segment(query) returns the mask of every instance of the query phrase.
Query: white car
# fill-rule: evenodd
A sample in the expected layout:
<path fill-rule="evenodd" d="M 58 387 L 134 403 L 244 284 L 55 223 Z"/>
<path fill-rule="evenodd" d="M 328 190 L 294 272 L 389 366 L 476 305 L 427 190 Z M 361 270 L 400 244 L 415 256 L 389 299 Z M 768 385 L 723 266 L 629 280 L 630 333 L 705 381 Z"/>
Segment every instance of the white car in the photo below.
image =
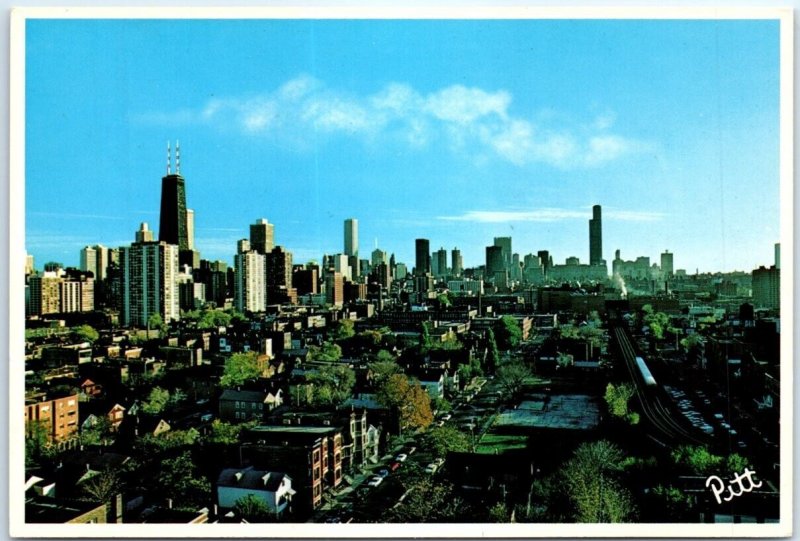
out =
<path fill-rule="evenodd" d="M 383 478 L 379 476 L 374 476 L 367 482 L 368 486 L 375 487 L 379 486 L 383 481 Z"/>
<path fill-rule="evenodd" d="M 452 418 L 452 414 L 448 413 L 441 417 L 442 420 L 446 421 L 451 419 Z"/>
<path fill-rule="evenodd" d="M 427 473 L 432 474 L 436 472 L 438 468 L 438 465 L 434 463 L 430 463 L 426 466 L 425 471 Z"/>
<path fill-rule="evenodd" d="M 408 457 L 407 454 L 403 453 L 396 455 L 395 459 L 397 462 L 401 462 L 401 463 L 406 461 Z"/>

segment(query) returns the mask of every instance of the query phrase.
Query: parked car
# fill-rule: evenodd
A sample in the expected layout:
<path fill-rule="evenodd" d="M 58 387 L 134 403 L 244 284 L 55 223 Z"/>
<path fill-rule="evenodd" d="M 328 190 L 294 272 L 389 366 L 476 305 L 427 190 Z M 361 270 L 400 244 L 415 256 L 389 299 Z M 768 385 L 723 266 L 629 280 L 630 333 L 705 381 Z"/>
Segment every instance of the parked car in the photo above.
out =
<path fill-rule="evenodd" d="M 388 466 L 391 472 L 396 471 L 401 465 L 401 463 L 396 461 L 395 461 L 391 463 Z"/>
<path fill-rule="evenodd" d="M 387 477 L 390 473 L 390 471 L 388 469 L 384 468 L 377 472 L 377 476 L 383 478 Z"/>
<path fill-rule="evenodd" d="M 382 477 L 376 475 L 371 478 L 370 479 L 367 484 L 371 487 L 376 487 L 380 485 L 383 481 Z"/>
<path fill-rule="evenodd" d="M 415 446 L 410 446 L 406 451 L 407 454 L 410 455 L 417 451 L 417 447 Z"/>
<path fill-rule="evenodd" d="M 396 461 L 401 463 L 406 461 L 408 457 L 408 455 L 404 453 L 399 453 L 395 458 Z"/>
<path fill-rule="evenodd" d="M 446 421 L 451 419 L 452 418 L 452 414 L 448 413 L 441 417 L 442 420 Z"/>
<path fill-rule="evenodd" d="M 427 473 L 432 474 L 436 472 L 438 468 L 438 465 L 434 463 L 430 463 L 426 466 L 425 471 Z"/>

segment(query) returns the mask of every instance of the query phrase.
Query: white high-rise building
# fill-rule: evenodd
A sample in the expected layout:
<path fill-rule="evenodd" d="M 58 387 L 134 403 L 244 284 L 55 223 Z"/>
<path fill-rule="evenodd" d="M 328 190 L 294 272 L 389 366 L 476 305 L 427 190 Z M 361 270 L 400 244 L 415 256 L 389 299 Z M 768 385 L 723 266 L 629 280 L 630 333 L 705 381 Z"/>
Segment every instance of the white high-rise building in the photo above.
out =
<path fill-rule="evenodd" d="M 87 246 L 82 249 L 80 253 L 80 270 L 93 273 L 95 281 L 105 280 L 107 276 L 108 267 L 110 260 L 110 249 L 99 244 L 94 246 Z"/>
<path fill-rule="evenodd" d="M 358 256 L 358 220 L 353 218 L 344 220 L 344 253 L 348 256 Z"/>
<path fill-rule="evenodd" d="M 239 252 L 234 257 L 235 273 L 234 296 L 234 302 L 236 309 L 242 312 L 248 311 L 253 312 L 262 312 L 266 310 L 267 303 L 266 294 L 266 256 L 255 250 L 249 250 L 249 242 L 239 242 Z"/>
<path fill-rule="evenodd" d="M 150 240 L 142 242 L 136 242 L 127 247 L 119 247 L 119 261 L 122 280 L 121 288 L 122 298 L 121 323 L 126 326 L 147 327 L 148 319 L 154 314 L 160 314 L 164 323 L 180 319 L 179 294 L 177 277 L 179 270 L 178 246 Z M 142 224 L 142 228 L 137 233 L 137 238 L 152 238 L 152 233 L 147 230 L 146 224 Z"/>

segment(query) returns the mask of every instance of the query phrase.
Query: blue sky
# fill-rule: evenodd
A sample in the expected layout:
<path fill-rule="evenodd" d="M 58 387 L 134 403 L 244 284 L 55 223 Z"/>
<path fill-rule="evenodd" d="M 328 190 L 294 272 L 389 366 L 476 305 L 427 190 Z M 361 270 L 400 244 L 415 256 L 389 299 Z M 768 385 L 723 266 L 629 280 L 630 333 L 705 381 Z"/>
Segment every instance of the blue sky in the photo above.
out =
<path fill-rule="evenodd" d="M 481 265 L 494 236 L 513 236 L 513 250 L 523 255 L 547 248 L 560 264 L 571 255 L 588 262 L 588 222 L 593 204 L 603 205 L 603 255 L 610 263 L 617 248 L 627 260 L 643 254 L 655 261 L 665 248 L 675 253 L 675 267 L 693 271 L 746 270 L 772 262 L 773 244 L 779 240 L 779 26 L 777 21 L 605 20 L 385 21 L 283 20 L 27 20 L 26 34 L 26 248 L 39 268 L 50 259 L 77 266 L 80 248 L 88 244 L 127 245 L 142 220 L 157 230 L 161 178 L 166 170 L 166 142 L 179 140 L 189 208 L 195 209 L 196 245 L 204 258 L 232 261 L 236 240 L 248 236 L 248 225 L 261 217 L 275 224 L 276 242 L 294 253 L 299 263 L 343 250 L 343 219 L 358 218 L 362 258 L 377 245 L 413 266 L 414 238 L 430 238 L 431 249 L 460 247 L 467 266 Z"/>

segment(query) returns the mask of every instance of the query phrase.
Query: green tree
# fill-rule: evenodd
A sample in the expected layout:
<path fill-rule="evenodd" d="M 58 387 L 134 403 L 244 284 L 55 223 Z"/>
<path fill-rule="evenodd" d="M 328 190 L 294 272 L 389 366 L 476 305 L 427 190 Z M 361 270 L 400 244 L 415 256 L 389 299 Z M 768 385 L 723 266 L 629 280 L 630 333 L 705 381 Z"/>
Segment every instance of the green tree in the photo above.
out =
<path fill-rule="evenodd" d="M 671 456 L 675 465 L 686 469 L 693 474 L 703 476 L 712 474 L 719 472 L 720 468 L 723 464 L 723 457 L 713 454 L 704 446 L 694 446 L 684 445 L 672 451 Z"/>
<path fill-rule="evenodd" d="M 504 502 L 498 502 L 488 509 L 488 513 L 489 517 L 489 521 L 495 523 L 506 523 L 510 522 L 510 514 L 508 508 Z"/>
<path fill-rule="evenodd" d="M 103 445 L 112 441 L 113 441 L 112 424 L 110 420 L 105 416 L 100 416 L 97 421 L 97 423 L 89 427 L 81 429 L 80 434 L 80 440 L 82 445 Z"/>
<path fill-rule="evenodd" d="M 99 337 L 99 333 L 95 329 L 89 325 L 81 325 L 73 329 L 72 334 L 75 340 L 79 342 L 88 342 L 92 344 L 97 341 Z"/>
<path fill-rule="evenodd" d="M 342 352 L 341 347 L 337 344 L 325 341 L 321 346 L 310 346 L 308 349 L 308 360 L 314 362 L 322 361 L 323 362 L 337 362 L 342 356 Z"/>
<path fill-rule="evenodd" d="M 228 445 L 238 444 L 241 431 L 244 427 L 252 425 L 254 423 L 240 424 L 232 424 L 215 418 L 210 425 L 208 432 L 203 439 L 208 443 Z"/>
<path fill-rule="evenodd" d="M 637 424 L 632 422 L 633 418 L 628 406 L 630 399 L 635 395 L 635 389 L 632 385 L 625 383 L 617 385 L 609 383 L 606 388 L 605 396 L 604 397 L 608 406 L 610 414 L 615 417 L 626 419 L 633 424 Z M 636 418 L 638 422 L 638 414 Z"/>
<path fill-rule="evenodd" d="M 223 375 L 220 380 L 220 385 L 224 388 L 232 388 L 252 380 L 256 379 L 262 375 L 261 368 L 258 361 L 258 357 L 256 353 L 251 351 L 246 353 L 235 353 L 228 358 L 225 363 Z"/>
<path fill-rule="evenodd" d="M 455 495 L 453 487 L 450 483 L 433 479 L 429 477 L 414 477 L 408 482 L 404 484 L 407 496 L 401 505 L 394 507 L 387 512 L 386 517 L 387 522 L 399 523 L 441 523 L 463 521 L 464 517 L 471 516 L 471 511 L 465 501 Z"/>
<path fill-rule="evenodd" d="M 190 451 L 185 451 L 176 457 L 160 461 L 159 470 L 156 477 L 155 493 L 171 499 L 179 508 L 194 509 L 206 506 L 211 498 L 211 485 L 207 479 L 198 473 L 196 464 L 192 458 Z"/>
<path fill-rule="evenodd" d="M 233 316 L 225 311 L 216 309 L 203 311 L 198 320 L 197 327 L 200 329 L 209 329 L 222 327 L 226 327 L 231 323 Z"/>
<path fill-rule="evenodd" d="M 500 323 L 498 327 L 497 338 L 498 347 L 503 350 L 507 350 L 516 347 L 522 339 L 522 331 L 516 319 L 513 316 L 505 315 L 500 318 Z"/>
<path fill-rule="evenodd" d="M 486 361 L 486 372 L 492 373 L 496 370 L 500 363 L 500 356 L 494 331 L 492 329 L 488 329 L 486 334 L 488 354 Z"/>
<path fill-rule="evenodd" d="M 355 336 L 354 321 L 350 319 L 343 319 L 336 322 L 333 329 L 333 340 L 342 340 L 350 338 Z"/>
<path fill-rule="evenodd" d="M 635 516 L 635 506 L 628 490 L 621 486 L 616 476 L 621 469 L 624 457 L 620 449 L 608 441 L 602 440 L 597 442 L 583 444 L 577 448 L 572 458 L 562 467 L 561 472 L 567 494 L 573 506 L 574 518 L 577 522 L 600 523 L 609 522 L 613 523 L 630 521 Z"/>
<path fill-rule="evenodd" d="M 333 365 L 323 366 L 313 373 L 309 375 L 307 379 L 313 386 L 313 404 L 322 407 L 338 406 L 350 397 L 355 383 L 355 372 L 348 366 L 341 364 L 331 364 Z"/>
<path fill-rule="evenodd" d="M 433 346 L 433 343 L 431 338 L 430 331 L 431 322 L 427 321 L 423 321 L 421 325 L 420 345 L 420 350 L 423 354 L 428 352 Z"/>
<path fill-rule="evenodd" d="M 142 405 L 142 411 L 151 415 L 157 415 L 163 412 L 170 398 L 170 394 L 169 391 L 160 387 L 154 387 L 150 392 L 147 400 Z"/>
<path fill-rule="evenodd" d="M 274 520 L 274 514 L 264 500 L 252 494 L 248 494 L 235 502 L 233 509 L 237 516 L 244 518 L 249 522 L 254 523 L 259 523 L 268 522 Z"/>
<path fill-rule="evenodd" d="M 437 301 L 440 307 L 448 307 L 452 306 L 452 302 L 449 295 L 446 293 L 442 293 L 437 296 Z"/>
<path fill-rule="evenodd" d="M 746 467 L 752 469 L 752 465 L 748 459 L 736 453 L 732 453 L 725 458 L 725 468 L 728 474 L 733 475 L 743 473 Z"/>
<path fill-rule="evenodd" d="M 524 386 L 525 380 L 532 375 L 530 369 L 522 361 L 516 360 L 504 364 L 499 367 L 496 372 L 497 377 L 497 381 L 508 397 L 512 400 L 516 400 L 520 395 Z"/>
<path fill-rule="evenodd" d="M 123 484 L 120 476 L 117 472 L 110 470 L 99 472 L 88 479 L 81 484 L 81 492 L 87 497 L 93 500 L 103 503 L 107 503 L 122 490 Z"/>
<path fill-rule="evenodd" d="M 375 389 L 381 388 L 390 376 L 403 373 L 402 369 L 397 363 L 393 356 L 384 350 L 382 350 L 378 353 L 377 360 L 369 364 L 368 368 L 372 375 L 372 382 Z"/>
<path fill-rule="evenodd" d="M 56 448 L 52 445 L 49 432 L 45 421 L 33 420 L 26 421 L 25 454 L 25 461 L 27 466 L 31 466 L 52 460 L 57 454 Z"/>
<path fill-rule="evenodd" d="M 429 395 L 421 386 L 418 381 L 410 382 L 406 375 L 401 373 L 390 375 L 376 391 L 376 400 L 387 408 L 395 409 L 398 413 L 401 427 L 414 429 L 427 427 L 433 420 Z"/>
<path fill-rule="evenodd" d="M 444 457 L 450 452 L 467 452 L 470 448 L 470 437 L 466 434 L 453 427 L 448 425 L 438 427 L 434 427 L 427 430 L 421 439 L 423 447 L 430 450 L 435 457 Z"/>
<path fill-rule="evenodd" d="M 162 333 L 164 329 L 165 325 L 161 314 L 157 313 L 153 313 L 148 317 L 147 322 L 147 338 L 150 339 L 150 330 L 155 329 L 159 331 L 159 338 Z"/>
<path fill-rule="evenodd" d="M 692 497 L 681 490 L 672 486 L 657 485 L 653 490 L 652 493 L 661 514 L 667 519 L 673 522 L 681 522 L 686 521 L 688 511 L 690 510 L 692 503 Z"/>

